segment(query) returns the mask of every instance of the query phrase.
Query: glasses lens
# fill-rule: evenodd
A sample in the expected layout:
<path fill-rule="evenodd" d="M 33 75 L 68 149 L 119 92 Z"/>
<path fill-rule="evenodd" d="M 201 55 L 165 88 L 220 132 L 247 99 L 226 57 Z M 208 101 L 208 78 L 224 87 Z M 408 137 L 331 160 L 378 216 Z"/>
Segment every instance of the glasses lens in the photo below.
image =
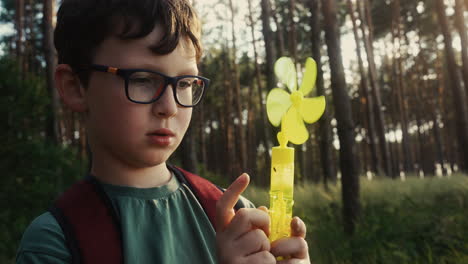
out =
<path fill-rule="evenodd" d="M 160 75 L 155 73 L 145 72 L 135 72 L 129 77 L 128 86 L 128 94 L 131 100 L 144 103 L 150 102 L 155 99 L 159 97 L 164 89 L 165 81 L 164 77 Z"/>
<path fill-rule="evenodd" d="M 195 76 L 190 76 L 192 77 L 187 77 L 179 80 L 177 84 L 176 93 L 178 101 L 183 105 L 188 106 L 196 105 L 201 99 L 206 84 L 204 80 L 200 78 Z"/>

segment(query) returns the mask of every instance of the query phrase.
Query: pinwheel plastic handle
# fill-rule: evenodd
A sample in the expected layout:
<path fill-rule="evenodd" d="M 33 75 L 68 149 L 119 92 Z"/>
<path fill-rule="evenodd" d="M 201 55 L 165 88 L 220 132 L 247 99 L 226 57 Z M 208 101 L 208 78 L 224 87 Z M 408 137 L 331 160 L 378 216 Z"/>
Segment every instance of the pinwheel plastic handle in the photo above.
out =
<path fill-rule="evenodd" d="M 293 198 L 294 172 L 294 149 L 289 147 L 274 147 L 272 150 L 271 184 L 270 193 L 270 210 L 269 210 L 271 219 L 270 230 L 270 241 L 274 241 L 280 238 L 290 236 L 290 223 L 292 218 Z"/>

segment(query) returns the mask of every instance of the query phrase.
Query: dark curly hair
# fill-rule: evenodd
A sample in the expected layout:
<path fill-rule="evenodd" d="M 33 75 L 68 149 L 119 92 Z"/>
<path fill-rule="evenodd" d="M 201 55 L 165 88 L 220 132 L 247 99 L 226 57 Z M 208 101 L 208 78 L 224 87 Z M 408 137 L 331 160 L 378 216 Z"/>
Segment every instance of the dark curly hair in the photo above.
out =
<path fill-rule="evenodd" d="M 91 64 L 95 54 L 96 47 L 112 34 L 122 39 L 136 39 L 144 37 L 151 33 L 156 25 L 161 25 L 164 31 L 164 35 L 160 41 L 154 44 L 151 48 L 154 53 L 163 55 L 172 52 L 178 45 L 181 37 L 191 41 L 195 49 L 197 62 L 201 58 L 202 50 L 200 40 L 200 22 L 188 0 L 63 0 L 57 15 L 57 23 L 54 34 L 54 43 L 58 53 L 58 64 L 69 64 L 75 72 L 77 72 L 82 83 L 87 86 L 89 79 L 89 72 L 79 70 L 84 66 Z"/>

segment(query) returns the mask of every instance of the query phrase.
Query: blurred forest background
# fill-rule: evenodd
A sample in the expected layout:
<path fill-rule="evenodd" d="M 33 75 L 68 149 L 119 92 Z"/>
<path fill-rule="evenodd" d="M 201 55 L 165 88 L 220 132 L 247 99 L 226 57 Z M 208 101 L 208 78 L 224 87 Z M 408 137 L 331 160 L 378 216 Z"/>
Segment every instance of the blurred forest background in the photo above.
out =
<path fill-rule="evenodd" d="M 226 186 L 243 171 L 250 173 L 253 183 L 245 195 L 257 204 L 268 204 L 270 149 L 276 143 L 276 130 L 266 121 L 265 98 L 269 90 L 278 86 L 273 70 L 274 61 L 281 56 L 290 56 L 296 63 L 299 74 L 307 57 L 313 57 L 318 63 L 319 72 L 316 89 L 308 97 L 326 95 L 328 108 L 320 121 L 308 127 L 311 137 L 302 147 L 296 147 L 296 173 L 295 214 L 306 220 L 311 258 L 314 263 L 468 263 L 468 100 L 467 0 L 192 0 L 204 24 L 203 40 L 205 53 L 200 65 L 200 74 L 211 79 L 212 83 L 202 103 L 194 109 L 192 125 L 180 148 L 171 161 Z M 0 169 L 4 171 L 0 186 L 0 263 L 12 263 L 23 231 L 30 222 L 47 208 L 56 195 L 87 172 L 86 132 L 81 117 L 62 106 L 54 89 L 53 78 L 56 56 L 52 41 L 57 2 L 53 0 L 0 0 L 0 118 L 0 139 Z"/>

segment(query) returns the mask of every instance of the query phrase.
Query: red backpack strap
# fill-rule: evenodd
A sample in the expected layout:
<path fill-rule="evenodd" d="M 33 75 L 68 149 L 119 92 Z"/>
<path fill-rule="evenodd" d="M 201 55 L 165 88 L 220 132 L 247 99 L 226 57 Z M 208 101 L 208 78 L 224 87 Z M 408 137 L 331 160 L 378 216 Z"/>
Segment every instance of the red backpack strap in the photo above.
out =
<path fill-rule="evenodd" d="M 110 200 L 98 182 L 93 177 L 87 177 L 86 179 L 79 182 L 74 185 L 59 197 L 49 211 L 53 214 L 63 231 L 72 257 L 72 263 L 123 263 L 123 255 L 122 238 L 119 220 L 113 208 Z"/>
<path fill-rule="evenodd" d="M 220 187 L 201 177 L 177 167 L 168 165 L 169 168 L 173 171 L 176 176 L 181 182 L 186 184 L 194 193 L 200 203 L 201 204 L 211 223 L 214 228 L 216 227 L 216 203 L 220 198 L 225 190 Z M 234 208 L 236 211 L 242 207 L 241 201 L 238 201 Z"/>

